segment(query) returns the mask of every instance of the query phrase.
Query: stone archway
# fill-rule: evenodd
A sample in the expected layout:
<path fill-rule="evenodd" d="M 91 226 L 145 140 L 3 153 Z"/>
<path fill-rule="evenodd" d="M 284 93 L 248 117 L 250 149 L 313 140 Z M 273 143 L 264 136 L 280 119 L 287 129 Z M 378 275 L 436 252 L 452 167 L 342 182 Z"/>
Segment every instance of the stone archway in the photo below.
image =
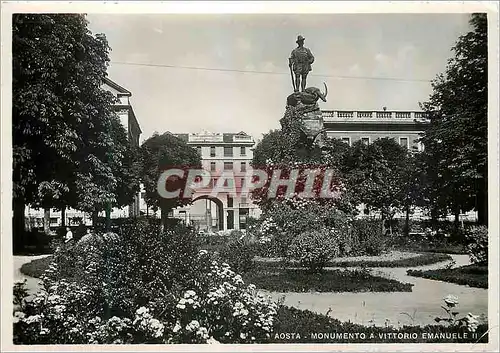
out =
<path fill-rule="evenodd" d="M 196 201 L 205 199 L 214 202 L 217 207 L 218 217 L 218 229 L 220 230 L 224 230 L 224 211 L 223 202 L 219 199 L 215 197 L 213 197 L 209 195 L 202 195 L 197 197 L 192 200 L 193 204 Z"/>

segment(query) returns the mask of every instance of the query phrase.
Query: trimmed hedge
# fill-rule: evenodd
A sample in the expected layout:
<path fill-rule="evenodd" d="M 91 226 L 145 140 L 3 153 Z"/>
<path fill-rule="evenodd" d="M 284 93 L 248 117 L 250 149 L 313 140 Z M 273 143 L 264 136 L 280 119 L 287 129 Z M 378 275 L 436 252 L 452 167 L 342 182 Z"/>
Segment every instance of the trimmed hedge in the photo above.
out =
<path fill-rule="evenodd" d="M 418 277 L 463 285 L 467 285 L 471 287 L 484 288 L 488 288 L 488 269 L 487 265 L 477 265 L 476 264 L 450 269 L 442 269 L 422 271 L 420 270 L 408 270 L 407 274 L 411 276 Z"/>

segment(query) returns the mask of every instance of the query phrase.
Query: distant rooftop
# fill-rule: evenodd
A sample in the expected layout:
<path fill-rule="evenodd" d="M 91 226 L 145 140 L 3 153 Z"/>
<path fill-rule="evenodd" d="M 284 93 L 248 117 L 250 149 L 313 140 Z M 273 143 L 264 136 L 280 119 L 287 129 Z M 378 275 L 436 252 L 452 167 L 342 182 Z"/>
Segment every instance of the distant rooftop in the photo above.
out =
<path fill-rule="evenodd" d="M 242 143 L 247 144 L 249 143 L 254 144 L 255 142 L 253 138 L 249 135 L 242 131 L 235 133 L 221 133 L 223 132 L 216 133 L 205 131 L 197 133 L 174 133 L 174 135 L 188 143 Z"/>

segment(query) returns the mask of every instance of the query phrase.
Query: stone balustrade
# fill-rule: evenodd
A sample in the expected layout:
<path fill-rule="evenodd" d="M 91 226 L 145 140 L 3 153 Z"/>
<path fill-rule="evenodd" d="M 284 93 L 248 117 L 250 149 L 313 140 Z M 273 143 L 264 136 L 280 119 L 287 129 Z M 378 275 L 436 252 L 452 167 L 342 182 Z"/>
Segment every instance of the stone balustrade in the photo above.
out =
<path fill-rule="evenodd" d="M 368 119 L 376 119 L 413 120 L 417 119 L 418 120 L 425 118 L 424 112 L 412 111 L 354 111 L 332 110 L 322 110 L 322 116 L 325 121 L 341 119 L 354 119 L 352 120 L 361 119 L 363 120 Z"/>

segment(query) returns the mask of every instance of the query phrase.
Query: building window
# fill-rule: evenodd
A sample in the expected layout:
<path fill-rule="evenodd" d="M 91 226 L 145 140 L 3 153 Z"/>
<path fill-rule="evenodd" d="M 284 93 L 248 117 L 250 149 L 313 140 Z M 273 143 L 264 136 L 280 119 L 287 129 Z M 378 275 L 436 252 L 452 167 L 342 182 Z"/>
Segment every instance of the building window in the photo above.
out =
<path fill-rule="evenodd" d="M 216 151 L 215 146 L 211 146 L 210 149 L 210 157 L 215 157 L 216 155 Z"/>
<path fill-rule="evenodd" d="M 228 207 L 233 207 L 233 198 L 229 196 L 228 195 L 227 200 Z"/>
<path fill-rule="evenodd" d="M 233 148 L 231 147 L 226 147 L 225 145 L 224 150 L 224 157 L 233 157 Z"/>
<path fill-rule="evenodd" d="M 351 143 L 350 142 L 350 137 L 343 137 L 342 136 L 341 141 L 349 145 L 349 147 Z"/>
<path fill-rule="evenodd" d="M 56 217 L 50 217 L 50 224 L 57 224 L 58 222 L 58 218 Z"/>
<path fill-rule="evenodd" d="M 402 147 L 408 148 L 408 138 L 406 137 L 400 137 L 399 142 Z"/>
<path fill-rule="evenodd" d="M 196 146 L 197 151 L 200 156 L 202 155 L 202 147 L 200 146 Z"/>
<path fill-rule="evenodd" d="M 242 156 L 246 156 L 246 149 L 243 145 L 241 148 L 240 146 L 240 155 Z"/>
<path fill-rule="evenodd" d="M 244 172 L 246 171 L 246 162 L 244 161 L 242 162 L 241 163 L 241 171 Z"/>
<path fill-rule="evenodd" d="M 212 171 L 216 171 L 216 162 L 210 162 L 210 170 Z"/>
<path fill-rule="evenodd" d="M 240 204 L 242 205 L 246 205 L 247 203 L 247 198 L 242 196 L 240 199 Z"/>
<path fill-rule="evenodd" d="M 370 143 L 370 138 L 368 137 L 362 137 L 361 140 L 362 143 L 366 145 L 369 145 Z"/>
<path fill-rule="evenodd" d="M 224 170 L 232 170 L 233 168 L 233 162 L 224 162 Z"/>

